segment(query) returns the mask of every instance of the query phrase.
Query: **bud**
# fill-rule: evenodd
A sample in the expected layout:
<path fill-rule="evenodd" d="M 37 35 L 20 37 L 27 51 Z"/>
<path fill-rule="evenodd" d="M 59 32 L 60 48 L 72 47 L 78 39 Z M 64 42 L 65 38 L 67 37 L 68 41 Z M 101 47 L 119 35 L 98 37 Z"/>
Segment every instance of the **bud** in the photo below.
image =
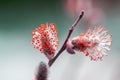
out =
<path fill-rule="evenodd" d="M 68 42 L 66 44 L 66 49 L 69 54 L 75 54 L 73 47 L 73 45 L 72 45 L 70 40 L 68 40 Z"/>

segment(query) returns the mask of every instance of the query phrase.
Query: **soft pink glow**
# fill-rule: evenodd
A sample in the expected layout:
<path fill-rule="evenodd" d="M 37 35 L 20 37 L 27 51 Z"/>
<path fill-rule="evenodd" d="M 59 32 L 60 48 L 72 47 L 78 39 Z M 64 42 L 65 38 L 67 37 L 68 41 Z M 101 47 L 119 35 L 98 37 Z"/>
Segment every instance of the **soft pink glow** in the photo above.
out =
<path fill-rule="evenodd" d="M 65 12 L 66 11 L 68 15 L 73 16 L 77 15 L 77 16 L 81 13 L 79 12 L 83 10 L 85 13 L 84 18 L 83 18 L 85 22 L 85 24 L 91 25 L 95 25 L 104 21 L 105 17 L 105 15 L 102 9 L 98 8 L 97 6 L 93 5 L 93 0 L 66 0 L 65 8 Z"/>

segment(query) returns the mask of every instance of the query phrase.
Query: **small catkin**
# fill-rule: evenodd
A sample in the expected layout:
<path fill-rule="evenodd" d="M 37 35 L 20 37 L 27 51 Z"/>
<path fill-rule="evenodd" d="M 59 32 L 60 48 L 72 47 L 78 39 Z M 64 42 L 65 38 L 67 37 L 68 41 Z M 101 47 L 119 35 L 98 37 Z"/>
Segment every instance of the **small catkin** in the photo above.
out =
<path fill-rule="evenodd" d="M 44 62 L 40 62 L 39 67 L 38 65 L 38 70 L 36 75 L 36 79 L 39 80 L 47 80 L 48 73 L 48 69 L 46 64 Z"/>

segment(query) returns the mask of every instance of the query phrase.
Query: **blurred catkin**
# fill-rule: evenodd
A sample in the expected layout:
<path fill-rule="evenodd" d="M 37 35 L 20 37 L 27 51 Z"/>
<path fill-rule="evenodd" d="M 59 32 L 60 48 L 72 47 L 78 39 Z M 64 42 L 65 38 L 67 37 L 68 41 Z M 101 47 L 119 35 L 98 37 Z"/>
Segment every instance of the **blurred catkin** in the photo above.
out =
<path fill-rule="evenodd" d="M 36 75 L 36 79 L 39 80 L 47 80 L 48 73 L 48 69 L 46 64 L 44 62 L 40 62 L 39 67 L 38 65 L 38 69 Z"/>

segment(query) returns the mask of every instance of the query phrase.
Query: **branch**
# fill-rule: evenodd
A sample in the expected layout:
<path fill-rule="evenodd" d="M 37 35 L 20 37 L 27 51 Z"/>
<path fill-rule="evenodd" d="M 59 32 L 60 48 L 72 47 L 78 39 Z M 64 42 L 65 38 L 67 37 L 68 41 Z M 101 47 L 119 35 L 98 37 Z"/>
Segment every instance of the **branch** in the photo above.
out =
<path fill-rule="evenodd" d="M 58 52 L 56 56 L 51 60 L 48 62 L 49 67 L 53 66 L 52 65 L 63 51 L 65 50 L 67 41 L 68 41 L 72 33 L 79 22 L 83 16 L 84 14 L 83 10 L 76 20 L 69 30 L 69 32 L 64 43 L 61 48 Z"/>

